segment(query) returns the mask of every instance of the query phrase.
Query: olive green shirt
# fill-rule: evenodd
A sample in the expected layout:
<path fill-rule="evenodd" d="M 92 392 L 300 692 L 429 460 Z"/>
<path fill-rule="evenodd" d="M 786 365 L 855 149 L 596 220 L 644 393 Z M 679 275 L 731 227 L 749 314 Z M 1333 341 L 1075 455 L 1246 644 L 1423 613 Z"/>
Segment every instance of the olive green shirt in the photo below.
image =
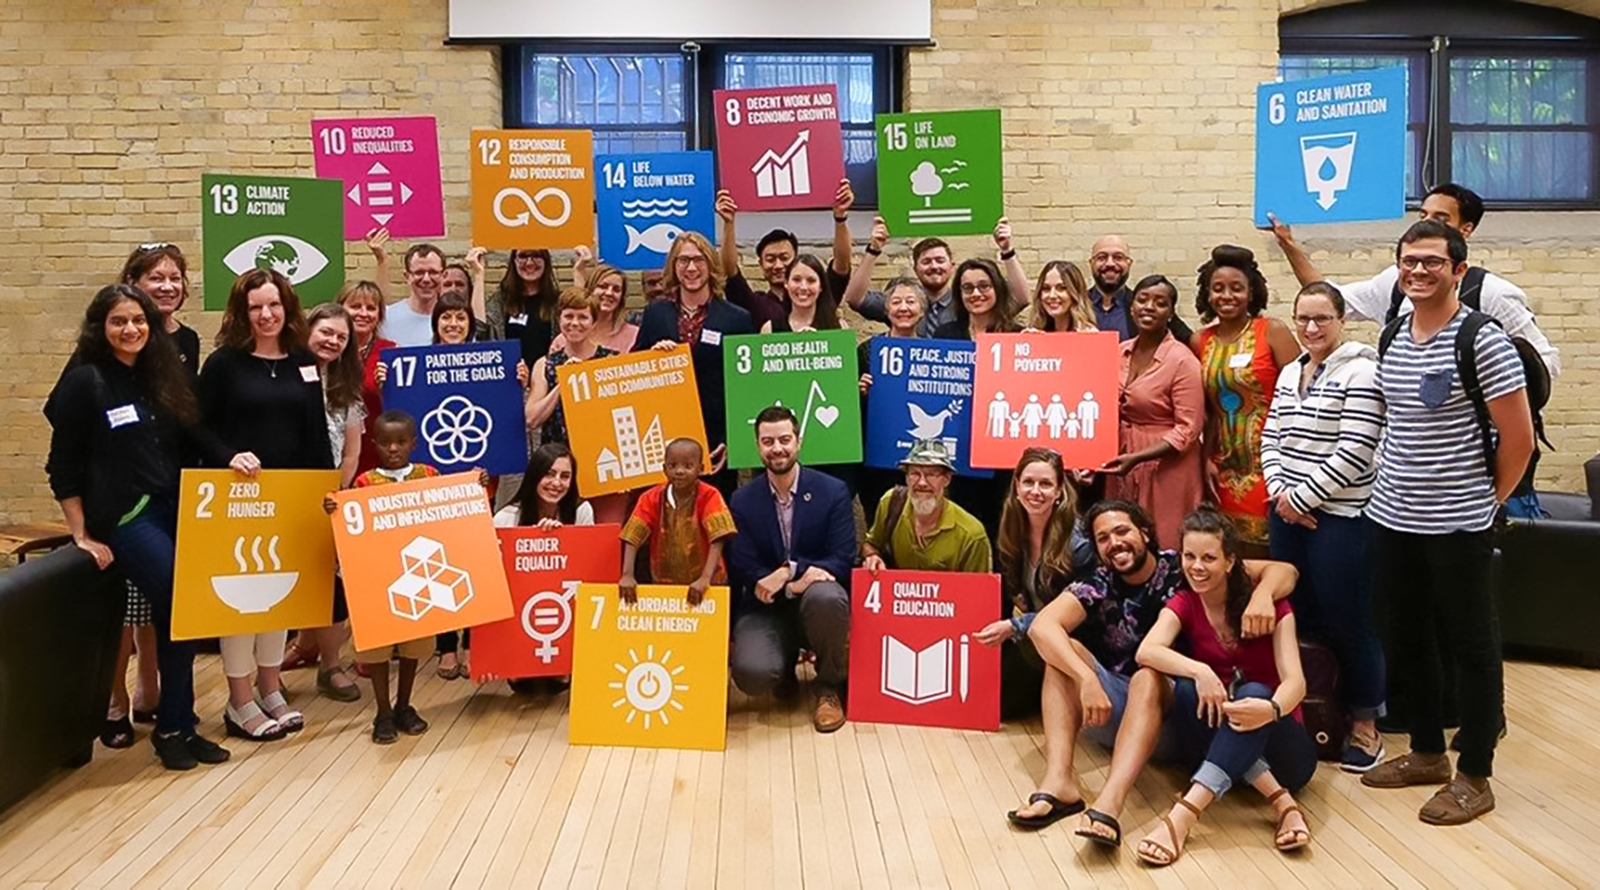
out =
<path fill-rule="evenodd" d="M 946 498 L 938 527 L 922 546 L 918 545 L 914 527 L 914 509 L 909 497 L 894 529 L 886 529 L 888 505 L 894 493 L 891 489 L 879 502 L 867 540 L 893 568 L 907 570 L 991 573 L 991 546 L 986 530 L 978 520 L 954 502 Z"/>

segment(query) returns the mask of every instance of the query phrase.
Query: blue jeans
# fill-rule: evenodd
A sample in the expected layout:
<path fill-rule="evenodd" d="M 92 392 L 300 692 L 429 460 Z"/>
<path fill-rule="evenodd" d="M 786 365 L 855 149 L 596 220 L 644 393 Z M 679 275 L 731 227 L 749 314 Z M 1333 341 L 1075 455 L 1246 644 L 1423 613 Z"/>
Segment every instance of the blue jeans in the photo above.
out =
<path fill-rule="evenodd" d="M 1240 782 L 1250 783 L 1268 770 L 1281 785 L 1293 792 L 1304 786 L 1314 774 L 1317 758 L 1316 746 L 1303 726 L 1289 715 L 1250 732 L 1236 732 L 1225 720 L 1216 728 L 1209 727 L 1197 714 L 1198 696 L 1194 681 L 1179 677 L 1175 682 L 1175 700 L 1170 722 L 1174 724 L 1183 762 L 1202 761 L 1191 780 L 1204 786 L 1220 799 L 1231 786 Z M 1272 690 L 1262 683 L 1244 683 L 1236 693 L 1235 700 L 1247 698 L 1271 699 Z"/>
<path fill-rule="evenodd" d="M 1284 521 L 1275 513 L 1269 516 L 1271 558 L 1291 563 L 1300 571 L 1299 580 L 1291 601 L 1296 617 L 1296 626 L 1302 637 L 1327 641 L 1338 658 L 1344 675 L 1344 692 L 1354 720 L 1374 720 L 1386 714 L 1386 683 L 1384 654 L 1372 619 L 1373 570 L 1370 527 L 1364 519 L 1335 516 L 1319 510 L 1313 513 L 1319 527 L 1313 530 Z"/>
<path fill-rule="evenodd" d="M 195 641 L 174 641 L 171 637 L 175 556 L 176 505 L 164 500 L 153 500 L 139 516 L 116 529 L 108 543 L 114 554 L 115 564 L 150 602 L 157 639 L 157 659 L 161 693 L 157 712 L 156 731 L 163 734 L 178 733 L 187 736 L 194 732 L 194 701 L 193 664 L 197 648 Z"/>

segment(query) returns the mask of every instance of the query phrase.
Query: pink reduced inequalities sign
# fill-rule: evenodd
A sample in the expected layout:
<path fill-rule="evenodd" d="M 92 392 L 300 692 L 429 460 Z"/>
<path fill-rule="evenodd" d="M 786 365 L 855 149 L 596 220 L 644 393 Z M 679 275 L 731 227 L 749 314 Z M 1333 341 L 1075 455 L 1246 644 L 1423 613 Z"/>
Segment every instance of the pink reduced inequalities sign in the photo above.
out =
<path fill-rule="evenodd" d="M 379 118 L 314 120 L 311 127 L 317 177 L 342 180 L 345 205 L 344 237 L 348 240 L 362 240 L 370 229 L 386 226 L 395 238 L 439 237 L 445 235 L 437 125 L 435 117 Z"/>

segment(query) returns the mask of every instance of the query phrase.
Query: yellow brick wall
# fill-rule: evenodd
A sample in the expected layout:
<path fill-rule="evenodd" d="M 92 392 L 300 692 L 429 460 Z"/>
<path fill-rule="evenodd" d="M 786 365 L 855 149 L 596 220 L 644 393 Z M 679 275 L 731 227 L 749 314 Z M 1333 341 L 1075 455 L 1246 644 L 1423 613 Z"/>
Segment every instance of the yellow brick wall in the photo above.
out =
<path fill-rule="evenodd" d="M 115 274 L 131 245 L 156 240 L 179 242 L 199 263 L 199 176 L 207 170 L 311 175 L 309 121 L 313 116 L 419 113 L 439 116 L 449 236 L 440 243 L 457 254 L 468 244 L 467 136 L 471 127 L 501 124 L 499 53 L 489 47 L 445 47 L 445 0 L 168 0 L 124 4 L 83 0 L 6 0 L 0 7 L 0 333 L 6 372 L 0 382 L 0 522 L 57 516 L 42 471 L 49 431 L 38 411 L 69 349 L 84 301 Z M 1226 240 L 1258 249 L 1276 286 L 1274 312 L 1283 313 L 1292 278 L 1267 238 L 1249 228 L 1254 86 L 1274 74 L 1277 16 L 1318 3 L 1283 0 L 934 0 L 935 48 L 912 50 L 907 59 L 907 102 L 912 108 L 1002 107 L 1006 121 L 1008 206 L 1027 265 L 1058 255 L 1080 260 L 1097 234 L 1121 231 L 1135 248 L 1137 274 L 1157 270 L 1186 283 L 1210 246 Z M 1600 375 L 1587 355 L 1600 335 L 1600 252 L 1589 215 L 1496 214 L 1473 242 L 1475 255 L 1524 286 L 1567 364 L 1549 416 L 1559 451 L 1544 461 L 1545 483 L 1569 488 L 1579 484 L 1579 465 L 1600 443 Z M 1373 275 L 1401 226 L 1397 224 L 1302 236 L 1331 276 Z M 206 336 L 216 328 L 195 299 L 184 316 Z M 370 272 L 370 260 L 359 245 L 349 245 L 351 270 Z M 1600 0 L 1575 0 L 1555 5 L 1600 16 Z M 962 239 L 957 254 L 989 249 L 982 239 Z"/>

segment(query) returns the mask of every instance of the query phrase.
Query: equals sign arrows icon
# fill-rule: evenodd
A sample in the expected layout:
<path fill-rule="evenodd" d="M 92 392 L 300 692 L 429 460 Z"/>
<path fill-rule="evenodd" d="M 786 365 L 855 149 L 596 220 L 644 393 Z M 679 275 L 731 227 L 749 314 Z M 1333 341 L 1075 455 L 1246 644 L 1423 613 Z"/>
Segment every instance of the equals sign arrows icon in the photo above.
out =
<path fill-rule="evenodd" d="M 368 208 L 381 207 L 394 207 L 396 203 L 395 192 L 396 183 L 391 179 L 370 180 L 366 183 L 365 202 L 363 202 L 362 184 L 358 183 L 346 193 L 352 202 Z M 390 171 L 380 162 L 375 162 L 367 172 L 367 176 L 391 176 Z M 413 192 L 405 183 L 399 182 L 399 203 L 403 205 L 412 197 Z M 392 212 L 374 212 L 370 215 L 380 225 L 386 225 L 394 215 Z"/>

